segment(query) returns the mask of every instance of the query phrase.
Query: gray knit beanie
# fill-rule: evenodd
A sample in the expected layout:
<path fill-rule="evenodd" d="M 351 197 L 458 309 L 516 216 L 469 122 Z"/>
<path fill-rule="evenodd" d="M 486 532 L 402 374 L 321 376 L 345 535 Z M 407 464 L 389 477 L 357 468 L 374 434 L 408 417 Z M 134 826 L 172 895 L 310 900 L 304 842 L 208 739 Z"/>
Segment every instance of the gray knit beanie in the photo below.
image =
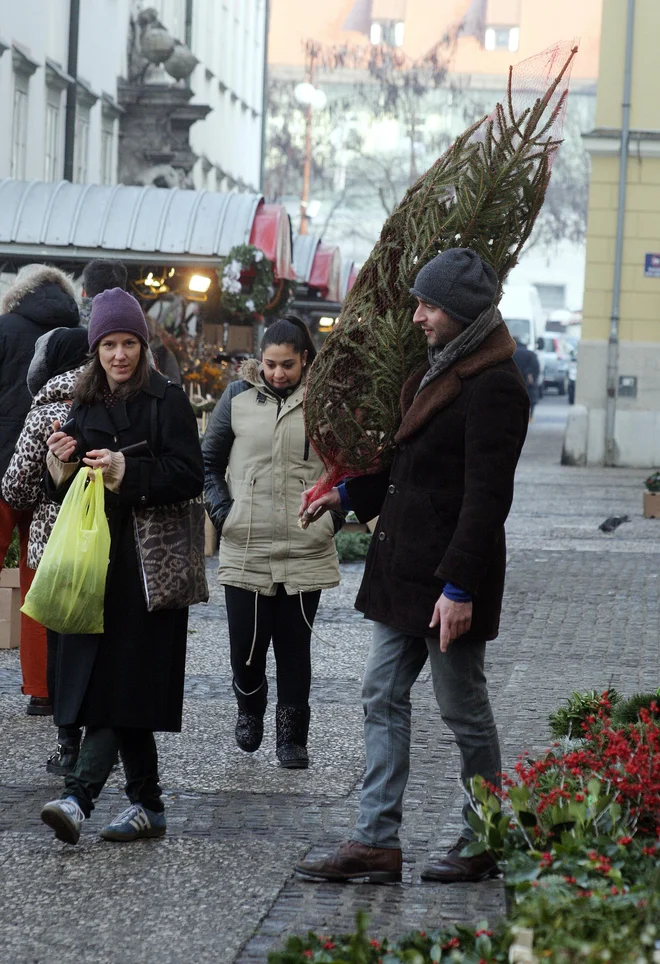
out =
<path fill-rule="evenodd" d="M 492 267 L 484 261 L 473 250 L 464 248 L 453 248 L 440 253 L 421 269 L 417 275 L 410 293 L 428 304 L 440 308 L 457 321 L 466 326 L 470 325 L 487 308 L 493 303 L 498 288 L 498 278 Z"/>
<path fill-rule="evenodd" d="M 90 353 L 94 351 L 100 340 L 107 335 L 118 332 L 127 332 L 136 335 L 147 347 L 149 340 L 149 334 L 143 311 L 135 298 L 120 287 L 115 287 L 101 292 L 93 298 L 88 333 Z"/>

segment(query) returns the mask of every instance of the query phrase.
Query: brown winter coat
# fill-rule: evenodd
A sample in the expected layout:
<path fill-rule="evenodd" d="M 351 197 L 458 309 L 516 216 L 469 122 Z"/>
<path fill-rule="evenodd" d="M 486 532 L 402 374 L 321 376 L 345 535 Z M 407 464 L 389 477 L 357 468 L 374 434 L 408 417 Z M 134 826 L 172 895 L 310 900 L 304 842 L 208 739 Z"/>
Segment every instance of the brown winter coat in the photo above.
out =
<path fill-rule="evenodd" d="M 418 637 L 428 636 L 433 607 L 447 581 L 473 594 L 473 622 L 466 639 L 483 641 L 497 637 L 504 584 L 506 555 L 504 525 L 512 501 L 515 469 L 527 431 L 529 406 L 526 388 L 512 358 L 515 346 L 504 324 L 496 329 L 473 354 L 466 356 L 415 395 L 428 364 L 415 373 L 404 385 L 401 398 L 403 421 L 396 437 L 397 449 L 390 469 L 372 476 L 363 476 L 347 482 L 348 495 L 361 522 L 379 515 L 356 605 L 367 617 Z"/>

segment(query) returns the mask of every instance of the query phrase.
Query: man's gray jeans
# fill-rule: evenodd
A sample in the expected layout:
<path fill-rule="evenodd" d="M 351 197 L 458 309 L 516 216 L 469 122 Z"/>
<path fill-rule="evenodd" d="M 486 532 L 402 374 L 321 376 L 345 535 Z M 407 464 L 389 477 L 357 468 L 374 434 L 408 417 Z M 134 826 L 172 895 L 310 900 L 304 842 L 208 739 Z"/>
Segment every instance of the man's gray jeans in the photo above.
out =
<path fill-rule="evenodd" d="M 411 722 L 410 691 L 429 657 L 435 695 L 442 718 L 454 735 L 461 754 L 461 777 L 464 782 L 477 774 L 496 785 L 500 785 L 501 761 L 498 735 L 489 699 L 484 669 L 485 643 L 453 641 L 444 655 L 440 649 L 439 634 L 427 639 L 407 635 L 386 625 L 375 623 L 371 647 L 365 670 L 362 692 L 365 720 L 366 773 L 360 800 L 359 818 L 352 838 L 370 846 L 396 848 L 400 846 L 398 833 L 402 817 L 402 801 L 409 773 Z M 475 836 L 466 819 L 470 809 L 467 796 L 463 811 L 463 834 L 468 837 Z"/>

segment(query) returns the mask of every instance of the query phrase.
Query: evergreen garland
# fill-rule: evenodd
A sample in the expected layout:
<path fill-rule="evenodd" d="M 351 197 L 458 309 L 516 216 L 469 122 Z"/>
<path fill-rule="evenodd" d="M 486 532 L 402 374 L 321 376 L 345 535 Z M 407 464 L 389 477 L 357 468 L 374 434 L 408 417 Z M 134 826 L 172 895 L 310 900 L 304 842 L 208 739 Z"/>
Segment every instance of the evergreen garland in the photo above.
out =
<path fill-rule="evenodd" d="M 260 249 L 255 246 L 247 244 L 234 246 L 227 256 L 222 259 L 217 270 L 221 294 L 221 303 L 224 310 L 236 320 L 249 320 L 262 317 L 276 308 L 283 310 L 293 294 L 294 284 L 286 279 L 276 280 L 272 264 Z"/>
<path fill-rule="evenodd" d="M 517 113 L 514 107 L 513 73 L 510 69 L 505 103 L 499 103 L 493 114 L 470 127 L 417 183 L 411 187 L 384 226 L 380 237 L 344 303 L 340 319 L 322 347 L 308 375 L 304 409 L 309 437 L 328 470 L 314 492 L 315 498 L 345 476 L 374 472 L 391 462 L 395 435 L 401 420 L 399 402 L 402 385 L 426 358 L 426 341 L 412 323 L 412 303 L 409 290 L 418 271 L 439 252 L 454 247 L 470 247 L 494 267 L 499 279 L 498 301 L 504 279 L 515 264 L 540 211 L 549 182 L 552 160 L 560 143 L 555 134 L 561 127 L 568 89 L 569 69 L 576 52 L 574 47 L 554 81 L 533 105 Z M 551 60 L 560 52 L 558 47 L 550 51 Z"/>

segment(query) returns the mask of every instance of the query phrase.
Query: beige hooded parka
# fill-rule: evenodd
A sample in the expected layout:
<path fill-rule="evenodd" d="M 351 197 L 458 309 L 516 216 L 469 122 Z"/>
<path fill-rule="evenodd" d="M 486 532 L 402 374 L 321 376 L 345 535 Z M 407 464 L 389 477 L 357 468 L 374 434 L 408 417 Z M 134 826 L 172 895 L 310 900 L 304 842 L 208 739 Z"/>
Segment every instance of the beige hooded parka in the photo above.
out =
<path fill-rule="evenodd" d="M 214 410 L 203 443 L 206 474 L 205 497 L 210 517 L 221 534 L 219 564 L 220 583 L 272 596 L 278 584 L 283 584 L 288 594 L 329 588 L 339 584 L 338 560 L 334 542 L 335 520 L 329 512 L 305 530 L 297 525 L 302 490 L 312 487 L 323 472 L 323 465 L 309 443 L 305 430 L 302 408 L 304 381 L 284 400 L 271 390 L 262 377 L 260 365 L 252 359 L 243 364 L 239 380 L 228 387 Z"/>

